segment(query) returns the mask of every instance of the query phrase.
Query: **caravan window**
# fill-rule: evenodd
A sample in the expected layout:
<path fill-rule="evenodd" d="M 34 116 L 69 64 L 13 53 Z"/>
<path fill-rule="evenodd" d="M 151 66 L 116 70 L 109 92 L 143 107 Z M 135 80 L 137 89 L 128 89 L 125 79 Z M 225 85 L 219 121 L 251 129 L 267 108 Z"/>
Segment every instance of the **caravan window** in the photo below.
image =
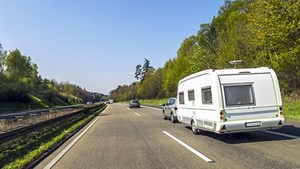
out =
<path fill-rule="evenodd" d="M 224 86 L 225 99 L 226 103 L 227 106 L 242 105 L 254 105 L 255 103 L 253 91 L 252 86 L 251 84 L 247 85 L 236 85 Z"/>
<path fill-rule="evenodd" d="M 179 92 L 179 104 L 184 104 L 184 93 L 183 92 Z"/>
<path fill-rule="evenodd" d="M 191 101 L 195 101 L 194 92 L 194 90 L 189 90 L 188 93 L 188 100 Z"/>
<path fill-rule="evenodd" d="M 212 98 L 211 87 L 206 87 L 208 88 L 202 88 L 201 92 L 202 94 L 202 103 L 205 104 L 212 104 Z"/>

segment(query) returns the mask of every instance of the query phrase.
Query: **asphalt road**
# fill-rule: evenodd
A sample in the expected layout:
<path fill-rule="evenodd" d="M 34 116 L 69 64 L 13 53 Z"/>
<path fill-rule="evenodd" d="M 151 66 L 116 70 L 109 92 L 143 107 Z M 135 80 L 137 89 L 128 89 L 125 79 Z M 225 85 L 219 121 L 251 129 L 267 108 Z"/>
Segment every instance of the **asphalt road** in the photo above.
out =
<path fill-rule="evenodd" d="M 264 132 L 253 132 L 241 134 L 227 135 L 220 135 L 207 132 L 202 135 L 193 135 L 190 128 L 182 124 L 178 123 L 173 124 L 168 120 L 163 120 L 161 110 L 151 108 L 127 109 L 128 105 L 120 104 L 110 104 L 102 115 L 95 119 L 94 124 L 83 129 L 87 131 L 74 145 L 71 145 L 72 139 L 46 159 L 39 165 L 35 168 L 44 168 L 45 166 L 55 168 L 89 169 L 94 168 L 130 169 L 137 168 L 145 169 L 164 168 L 202 168 L 206 169 L 213 168 L 227 169 L 242 168 L 276 168 L 280 169 L 285 168 L 300 168 L 300 125 L 299 121 L 288 121 L 283 128 L 272 133 Z M 290 134 L 286 136 L 278 135 L 278 133 Z M 58 155 L 65 150 L 65 155 Z M 69 150 L 65 149 L 69 144 Z M 79 132 L 74 138 L 80 135 Z"/>

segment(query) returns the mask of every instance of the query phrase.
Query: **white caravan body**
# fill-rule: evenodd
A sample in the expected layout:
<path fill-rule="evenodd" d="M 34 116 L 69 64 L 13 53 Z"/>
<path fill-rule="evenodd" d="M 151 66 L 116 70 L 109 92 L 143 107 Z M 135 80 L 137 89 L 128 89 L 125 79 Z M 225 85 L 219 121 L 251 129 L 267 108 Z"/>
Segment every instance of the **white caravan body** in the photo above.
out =
<path fill-rule="evenodd" d="M 282 127 L 284 120 L 283 116 L 281 95 L 277 77 L 274 71 L 269 68 L 263 67 L 261 68 L 237 69 L 209 70 L 205 70 L 188 76 L 180 80 L 178 85 L 177 98 L 178 118 L 179 122 L 184 123 L 193 127 L 196 127 L 197 131 L 202 130 L 212 131 L 219 134 L 243 132 L 259 130 L 276 129 Z"/>

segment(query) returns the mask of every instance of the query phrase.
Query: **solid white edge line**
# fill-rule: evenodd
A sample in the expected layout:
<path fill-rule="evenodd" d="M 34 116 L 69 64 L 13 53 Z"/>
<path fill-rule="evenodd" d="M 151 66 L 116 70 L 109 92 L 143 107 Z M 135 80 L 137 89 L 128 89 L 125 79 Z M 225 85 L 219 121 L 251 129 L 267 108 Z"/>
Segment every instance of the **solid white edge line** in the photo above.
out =
<path fill-rule="evenodd" d="M 210 159 L 204 155 L 188 145 L 177 138 L 169 133 L 165 131 L 163 131 L 163 133 L 170 137 L 177 142 L 189 150 L 196 155 L 204 160 L 204 161 L 208 162 L 212 162 L 214 161 Z"/>
<path fill-rule="evenodd" d="M 157 108 L 146 106 L 140 106 L 143 107 L 148 108 L 156 110 L 161 110 L 163 109 Z"/>
<path fill-rule="evenodd" d="M 134 113 L 138 116 L 142 116 L 136 112 Z"/>
<path fill-rule="evenodd" d="M 65 155 L 76 143 L 85 133 L 89 130 L 100 117 L 99 115 L 83 132 L 79 135 L 66 147 L 55 157 L 42 169 L 50 169 Z M 104 113 L 103 111 L 102 115 Z"/>
<path fill-rule="evenodd" d="M 263 131 L 263 132 L 272 134 L 286 137 L 295 139 L 299 139 L 300 141 L 300 137 L 288 134 L 281 133 L 277 132 L 269 131 Z"/>

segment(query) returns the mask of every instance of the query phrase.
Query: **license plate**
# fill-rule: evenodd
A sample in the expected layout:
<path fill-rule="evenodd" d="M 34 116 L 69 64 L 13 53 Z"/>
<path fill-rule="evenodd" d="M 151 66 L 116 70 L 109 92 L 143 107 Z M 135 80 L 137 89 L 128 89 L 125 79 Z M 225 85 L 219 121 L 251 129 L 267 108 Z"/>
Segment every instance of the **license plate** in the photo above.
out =
<path fill-rule="evenodd" d="M 247 122 L 249 123 L 245 123 L 245 127 L 257 127 L 261 126 L 261 122 Z"/>

